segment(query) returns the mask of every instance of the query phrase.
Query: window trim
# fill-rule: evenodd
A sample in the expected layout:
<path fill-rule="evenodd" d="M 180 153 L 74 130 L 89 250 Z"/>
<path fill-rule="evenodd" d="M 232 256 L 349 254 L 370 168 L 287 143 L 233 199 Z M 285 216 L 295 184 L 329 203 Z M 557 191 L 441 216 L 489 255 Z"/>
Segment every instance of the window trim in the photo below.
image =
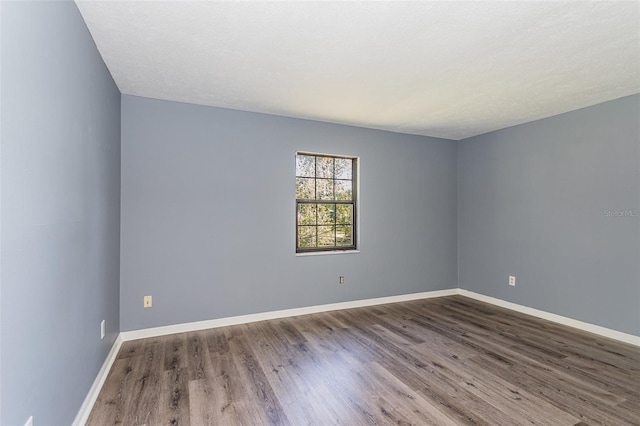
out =
<path fill-rule="evenodd" d="M 346 159 L 352 161 L 352 172 L 351 176 L 352 190 L 352 200 L 333 200 L 301 199 L 295 198 L 295 239 L 296 255 L 327 254 L 352 253 L 359 253 L 359 247 L 358 232 L 357 228 L 359 216 L 359 166 L 360 158 L 355 156 L 330 154 L 317 153 L 306 151 L 296 151 L 295 156 L 302 155 L 339 159 Z M 299 230 L 298 217 L 298 209 L 300 204 L 344 204 L 353 206 L 352 229 L 352 244 L 347 246 L 307 247 L 298 247 Z M 297 178 L 297 173 L 293 174 Z M 313 179 L 318 179 L 315 175 Z M 335 178 L 331 180 L 341 180 Z"/>

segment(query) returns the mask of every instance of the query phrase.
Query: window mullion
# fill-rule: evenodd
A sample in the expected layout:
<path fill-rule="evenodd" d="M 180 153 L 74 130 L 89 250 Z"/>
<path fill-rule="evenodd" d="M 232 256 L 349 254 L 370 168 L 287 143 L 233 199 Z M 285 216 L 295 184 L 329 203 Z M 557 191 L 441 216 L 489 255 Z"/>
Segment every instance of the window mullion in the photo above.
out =
<path fill-rule="evenodd" d="M 332 222 L 333 228 L 333 238 L 334 236 L 333 243 L 334 247 L 337 247 L 337 205 L 335 204 L 336 196 L 335 162 L 335 158 L 333 158 L 331 164 L 332 164 L 331 177 L 332 192 L 332 196 L 334 203 L 332 204 L 333 208 L 333 224 Z"/>
<path fill-rule="evenodd" d="M 314 229 L 315 233 L 315 246 L 317 249 L 319 240 L 318 229 L 318 206 L 317 202 L 318 196 L 317 190 L 318 192 L 317 181 L 317 165 L 318 161 L 317 160 L 318 156 L 314 156 L 314 195 L 316 203 L 315 206 L 315 213 L 316 217 Z"/>

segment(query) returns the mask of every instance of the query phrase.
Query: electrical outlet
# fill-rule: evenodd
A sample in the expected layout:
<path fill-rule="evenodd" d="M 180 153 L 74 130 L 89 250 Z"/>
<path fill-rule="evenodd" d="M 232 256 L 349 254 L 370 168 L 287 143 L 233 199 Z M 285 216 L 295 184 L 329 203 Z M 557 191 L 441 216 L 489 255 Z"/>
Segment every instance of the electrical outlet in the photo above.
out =
<path fill-rule="evenodd" d="M 339 278 L 339 282 L 340 284 L 344 284 L 344 276 L 340 276 Z"/>
<path fill-rule="evenodd" d="M 30 416 L 28 420 L 27 421 L 24 426 L 33 426 L 33 416 Z"/>
<path fill-rule="evenodd" d="M 144 296 L 143 305 L 144 308 L 151 308 L 152 306 L 152 296 Z"/>
<path fill-rule="evenodd" d="M 509 285 L 511 286 L 515 286 L 516 281 L 516 277 L 514 276 L 509 276 Z"/>
<path fill-rule="evenodd" d="M 104 338 L 106 334 L 106 320 L 102 320 L 101 323 L 100 334 L 101 332 L 101 340 L 104 339 Z"/>

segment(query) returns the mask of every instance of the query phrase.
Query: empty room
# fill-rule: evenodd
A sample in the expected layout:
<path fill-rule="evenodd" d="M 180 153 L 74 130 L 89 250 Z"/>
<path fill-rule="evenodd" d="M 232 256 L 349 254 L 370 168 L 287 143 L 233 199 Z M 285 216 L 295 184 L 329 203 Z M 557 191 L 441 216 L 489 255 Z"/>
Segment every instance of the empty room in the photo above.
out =
<path fill-rule="evenodd" d="M 26 1 L 0 1 L 0 426 L 125 425 L 640 425 L 640 2 L 636 1 L 339 1 Z"/>

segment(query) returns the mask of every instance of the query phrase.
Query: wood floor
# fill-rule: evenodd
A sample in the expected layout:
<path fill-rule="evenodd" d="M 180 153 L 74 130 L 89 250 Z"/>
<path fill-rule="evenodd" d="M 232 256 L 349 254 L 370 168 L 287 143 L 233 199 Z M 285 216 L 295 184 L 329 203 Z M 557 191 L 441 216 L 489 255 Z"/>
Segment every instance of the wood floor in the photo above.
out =
<path fill-rule="evenodd" d="M 604 338 L 458 296 L 454 296 L 301 316 L 127 342 L 123 345 L 89 418 L 88 425 L 330 425 L 406 424 L 427 425 L 521 425 L 640 425 L 640 348 Z"/>

